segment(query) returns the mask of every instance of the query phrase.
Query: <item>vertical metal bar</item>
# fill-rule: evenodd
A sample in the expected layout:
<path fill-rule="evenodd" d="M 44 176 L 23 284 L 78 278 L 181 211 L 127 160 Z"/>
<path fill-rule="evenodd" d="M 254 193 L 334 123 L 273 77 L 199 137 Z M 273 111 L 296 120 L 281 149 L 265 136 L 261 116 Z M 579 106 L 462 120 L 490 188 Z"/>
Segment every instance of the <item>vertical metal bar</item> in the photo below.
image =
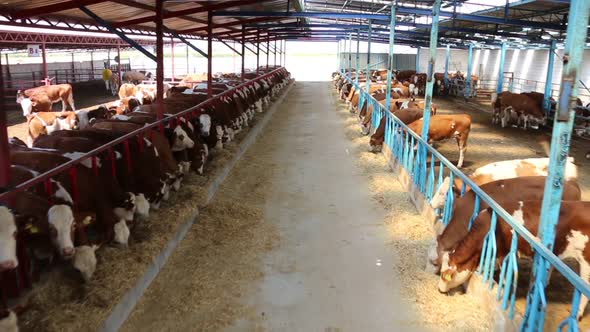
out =
<path fill-rule="evenodd" d="M 245 60 L 246 56 L 245 49 L 245 25 L 242 25 L 242 33 L 241 40 L 242 46 L 241 50 L 242 54 L 241 61 L 241 81 L 244 82 L 245 80 Z"/>
<path fill-rule="evenodd" d="M 76 78 L 75 63 L 75 56 L 73 51 L 71 54 L 71 62 L 72 78 L 72 82 L 76 82 Z"/>
<path fill-rule="evenodd" d="M 267 40 L 266 47 L 267 51 L 266 56 L 266 69 L 268 73 L 269 66 L 270 48 L 270 35 L 268 31 L 267 32 Z"/>
<path fill-rule="evenodd" d="M 8 137 L 7 128 L 7 121 L 5 107 L 5 93 L 4 76 L 2 68 L 1 59 L 1 54 L 0 56 L 0 109 L 3 111 L 0 111 L 0 188 L 7 188 L 9 183 L 10 160 L 9 155 Z"/>
<path fill-rule="evenodd" d="M 186 45 L 186 72 L 187 74 L 190 73 L 189 56 L 189 45 Z"/>
<path fill-rule="evenodd" d="M 117 63 L 117 67 L 119 82 L 123 83 L 122 82 L 123 77 L 122 74 L 121 64 L 120 47 L 120 43 L 118 43 L 117 46 L 117 59 L 118 59 Z"/>
<path fill-rule="evenodd" d="M 286 67 L 287 51 L 287 40 L 285 39 L 284 41 L 285 45 L 283 53 L 284 58 L 283 65 L 285 67 Z"/>
<path fill-rule="evenodd" d="M 468 64 L 466 76 L 464 95 L 466 98 L 471 96 L 472 91 L 471 90 L 472 76 L 472 71 L 473 63 L 472 65 L 473 59 L 473 47 L 474 47 L 473 43 L 469 43 L 468 60 Z"/>
<path fill-rule="evenodd" d="M 370 91 L 370 85 L 371 81 L 370 74 L 370 60 L 371 46 L 372 26 L 372 22 L 373 21 L 369 20 L 368 25 L 367 47 L 367 53 L 366 74 L 366 92 L 369 93 Z M 359 105 L 360 109 L 361 105 Z"/>
<path fill-rule="evenodd" d="M 350 73 L 350 77 L 352 77 L 352 34 L 353 33 L 349 34 L 349 41 L 348 45 L 349 47 L 348 58 L 348 66 L 347 66 Z"/>
<path fill-rule="evenodd" d="M 342 73 L 341 57 L 340 48 L 340 40 L 338 40 L 337 43 L 337 64 L 338 72 Z"/>
<path fill-rule="evenodd" d="M 587 28 L 590 12 L 590 1 L 582 0 L 571 0 L 563 60 L 563 68 L 560 93 L 557 112 L 554 121 L 551 143 L 549 170 L 545 185 L 538 234 L 543 244 L 552 250 L 555 238 L 555 229 L 559 218 L 564 182 L 564 175 L 569 149 L 575 114 L 573 110 L 578 92 L 578 74 L 582 68 L 583 57 Z M 545 314 L 545 309 L 542 302 L 543 290 L 547 283 L 549 266 L 548 262 L 538 255 L 534 256 L 533 277 L 535 281 L 531 283 L 527 300 L 527 309 L 520 330 L 529 331 L 538 330 L 543 328 L 535 317 L 538 313 L 542 322 Z"/>
<path fill-rule="evenodd" d="M 274 43 L 274 53 L 273 51 L 274 58 L 273 63 L 273 67 L 276 67 L 277 63 L 277 41 L 275 38 Z"/>
<path fill-rule="evenodd" d="M 389 41 L 388 63 L 387 72 L 387 84 L 386 99 L 385 108 L 386 112 L 389 112 L 391 104 L 391 95 L 392 79 L 393 63 L 394 45 L 395 37 L 394 39 L 395 25 L 395 4 L 393 0 L 391 6 L 390 26 Z"/>
<path fill-rule="evenodd" d="M 94 80 L 94 64 L 93 53 L 94 52 L 90 51 L 90 67 L 91 73 L 89 79 L 90 80 Z"/>
<path fill-rule="evenodd" d="M 450 45 L 447 45 L 446 48 L 446 53 L 445 66 L 444 79 L 445 85 L 447 85 L 449 80 L 448 78 L 448 74 L 450 59 Z"/>
<path fill-rule="evenodd" d="M 506 49 L 507 45 L 506 42 L 502 42 L 502 44 L 500 52 L 500 62 L 498 76 L 498 81 L 496 90 L 497 94 L 501 93 L 503 89 L 504 67 L 505 61 Z"/>
<path fill-rule="evenodd" d="M 171 46 L 170 44 L 171 50 L 171 76 L 173 82 L 175 79 L 175 65 L 174 46 L 174 39 L 175 38 L 171 37 Z"/>
<path fill-rule="evenodd" d="M 416 68 L 416 72 L 419 73 L 420 71 L 420 66 L 419 68 L 420 62 L 420 49 L 422 48 L 418 47 L 417 46 L 416 60 L 416 64 L 415 62 Z"/>
<path fill-rule="evenodd" d="M 207 55 L 208 62 L 207 83 L 207 88 L 208 98 L 212 98 L 213 95 L 212 90 L 212 61 L 213 57 L 212 42 L 213 37 L 212 30 L 212 15 L 211 11 L 208 12 L 207 39 L 208 50 Z"/>
<path fill-rule="evenodd" d="M 156 70 L 156 82 L 157 94 L 156 98 L 157 102 L 157 115 L 158 119 L 162 119 L 164 115 L 163 92 L 164 68 L 164 52 L 163 29 L 163 4 L 164 0 L 156 0 L 156 61 L 157 65 Z M 121 62 L 120 53 L 120 45 L 118 45 L 118 51 L 119 57 L 118 61 L 119 65 L 119 75 L 121 75 L 120 66 Z M 164 128 L 161 124 L 159 127 L 160 132 L 163 132 Z"/>
<path fill-rule="evenodd" d="M 48 85 L 48 69 L 46 57 L 46 46 L 45 41 L 46 37 L 44 35 L 42 38 L 42 53 L 43 71 L 43 75 L 45 80 L 45 85 Z"/>
<path fill-rule="evenodd" d="M 258 76 L 259 72 L 259 64 L 260 42 L 260 32 L 257 28 L 256 46 L 256 73 Z"/>
<path fill-rule="evenodd" d="M 356 66 L 355 73 L 356 71 L 355 82 L 358 87 L 359 82 L 360 66 L 360 30 L 357 30 L 357 42 L 356 49 L 355 68 Z"/>
<path fill-rule="evenodd" d="M 554 61 L 556 46 L 556 41 L 552 39 L 551 43 L 548 56 L 548 66 L 544 94 L 544 103 L 543 103 L 546 114 L 548 114 L 551 108 L 551 100 L 552 85 L 553 75 Z"/>

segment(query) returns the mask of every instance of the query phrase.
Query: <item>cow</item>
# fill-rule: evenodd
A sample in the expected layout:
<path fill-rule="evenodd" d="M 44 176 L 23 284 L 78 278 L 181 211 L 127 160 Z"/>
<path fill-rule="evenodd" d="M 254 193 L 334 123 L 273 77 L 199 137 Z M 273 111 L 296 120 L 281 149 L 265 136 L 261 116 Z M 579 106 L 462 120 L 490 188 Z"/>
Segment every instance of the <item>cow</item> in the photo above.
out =
<path fill-rule="evenodd" d="M 207 73 L 203 73 L 199 74 L 193 73 L 195 74 L 187 74 L 181 81 L 179 85 L 182 86 L 187 86 L 191 88 L 191 89 L 195 87 L 198 83 L 205 81 L 207 81 L 208 77 L 207 78 Z"/>
<path fill-rule="evenodd" d="M 146 72 L 138 71 L 131 70 L 123 73 L 123 81 L 130 83 L 138 84 L 145 80 L 149 80 L 152 78 L 152 74 L 150 72 Z"/>
<path fill-rule="evenodd" d="M 506 127 L 514 117 L 517 121 L 517 125 L 523 124 L 524 129 L 529 128 L 538 129 L 540 125 L 544 125 L 546 120 L 544 111 L 535 99 L 536 98 L 523 94 L 517 94 L 505 91 L 498 95 L 494 93 L 492 96 L 493 114 L 492 119 L 492 124 L 501 124 L 502 128 Z"/>
<path fill-rule="evenodd" d="M 480 167 L 470 174 L 469 178 L 478 186 L 494 181 L 525 176 L 547 176 L 548 172 L 549 158 L 528 158 L 524 159 L 518 159 L 495 162 Z M 434 195 L 430 203 L 432 208 L 441 208 L 444 206 L 450 186 L 450 178 L 446 177 Z M 578 176 L 577 167 L 574 163 L 573 157 L 569 157 L 566 166 L 565 179 L 570 180 L 577 179 Z M 463 190 L 464 184 L 460 178 L 454 178 L 453 190 L 456 194 Z M 469 186 L 465 186 L 465 191 L 471 190 Z"/>
<path fill-rule="evenodd" d="M 385 134 L 386 116 L 383 116 L 377 129 L 370 139 L 369 143 L 371 152 L 377 152 L 381 151 L 384 140 Z M 401 122 L 407 125 L 423 117 L 423 111 L 420 109 L 405 109 L 393 113 Z"/>
<path fill-rule="evenodd" d="M 453 138 L 455 138 L 457 142 L 459 150 L 459 159 L 457 163 L 458 168 L 462 167 L 467 144 L 467 140 L 471 129 L 471 116 L 467 114 L 454 114 L 452 115 L 433 115 L 430 120 L 428 139 L 429 142 L 435 142 Z M 422 133 L 423 120 L 421 119 L 410 124 L 409 128 L 420 136 Z"/>
<path fill-rule="evenodd" d="M 448 224 L 444 229 L 436 238 L 436 243 L 430 247 L 428 253 L 429 267 L 433 267 L 436 273 L 441 265 L 441 259 L 446 252 L 451 252 L 462 239 L 467 235 L 469 223 L 474 213 L 475 201 L 476 195 L 473 191 L 469 191 L 463 196 L 454 201 L 452 218 Z M 543 197 L 546 177 L 542 176 L 533 176 L 529 177 L 522 177 L 495 181 L 485 184 L 480 187 L 482 190 L 500 205 L 520 200 L 541 200 Z M 579 186 L 576 181 L 571 180 L 565 182 L 563 193 L 563 200 L 579 201 L 581 198 L 581 191 Z M 482 200 L 479 206 L 479 211 L 475 211 L 475 215 L 489 206 Z"/>
<path fill-rule="evenodd" d="M 17 235 L 17 227 L 14 215 L 6 206 L 0 205 L 0 271 L 12 270 L 18 266 L 18 260 L 16 255 Z"/>
<path fill-rule="evenodd" d="M 34 99 L 38 102 L 42 101 L 46 105 L 48 101 L 51 104 L 61 101 L 62 103 L 62 112 L 66 111 L 68 105 L 73 112 L 75 110 L 72 87 L 70 84 L 60 84 L 58 85 L 52 85 L 37 87 L 25 90 L 26 91 L 18 90 L 17 93 L 16 102 L 20 104 L 23 110 L 23 115 L 26 116 L 32 112 L 33 103 Z M 51 106 L 48 110 L 44 111 L 51 111 Z"/>
<path fill-rule="evenodd" d="M 574 258 L 578 263 L 580 268 L 580 276 L 586 283 L 590 282 L 590 246 L 588 242 L 590 235 L 590 202 L 576 201 L 562 201 L 558 222 L 555 229 L 555 244 L 552 250 L 560 259 Z M 445 293 L 467 282 L 473 273 L 478 267 L 484 240 L 490 229 L 493 210 L 488 208 L 478 214 L 469 233 L 465 237 L 456 247 L 454 251 L 445 253 L 442 259 L 441 273 L 438 285 L 439 291 Z M 523 225 L 533 236 L 537 236 L 540 222 L 542 204 L 541 200 L 516 200 L 503 204 L 504 209 L 513 217 L 515 221 Z M 496 258 L 499 262 L 503 261 L 510 251 L 514 230 L 504 219 L 499 218 L 494 232 L 497 249 Z M 534 257 L 534 252 L 530 244 L 522 237 L 518 237 L 518 251 L 519 257 Z M 582 319 L 588 300 L 587 296 L 582 295 L 576 317 Z"/>
<path fill-rule="evenodd" d="M 28 145 L 31 146 L 34 140 L 41 135 L 51 134 L 53 132 L 57 130 L 78 130 L 78 119 L 75 112 L 40 112 L 38 113 L 34 113 L 27 116 L 28 133 L 27 140 Z"/>
<path fill-rule="evenodd" d="M 143 96 L 143 95 L 137 85 L 130 83 L 125 83 L 120 86 L 118 94 L 120 100 L 123 100 L 127 98 L 133 97 L 139 100 L 141 100 Z"/>
<path fill-rule="evenodd" d="M 396 79 L 401 82 L 405 81 L 410 80 L 411 77 L 416 74 L 416 71 L 414 70 L 402 70 L 404 71 L 399 71 L 395 73 L 395 79 Z"/>

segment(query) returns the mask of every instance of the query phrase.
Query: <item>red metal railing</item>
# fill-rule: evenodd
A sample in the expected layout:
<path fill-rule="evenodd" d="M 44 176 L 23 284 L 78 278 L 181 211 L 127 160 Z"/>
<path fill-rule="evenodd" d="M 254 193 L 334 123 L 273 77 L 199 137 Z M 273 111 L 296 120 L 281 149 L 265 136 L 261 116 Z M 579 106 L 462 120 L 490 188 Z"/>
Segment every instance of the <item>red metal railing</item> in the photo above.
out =
<path fill-rule="evenodd" d="M 194 117 L 200 115 L 200 110 L 208 106 L 213 102 L 218 99 L 231 94 L 270 76 L 284 69 L 281 67 L 266 74 L 241 84 L 220 94 L 215 95 L 213 98 L 208 99 L 203 102 L 174 115 L 166 117 L 120 137 L 107 144 L 101 146 L 79 157 L 41 174 L 12 188 L 8 191 L 0 194 L 0 201 L 8 202 L 12 195 L 30 188 L 70 169 L 89 158 L 93 158 L 92 164 L 96 165 L 95 157 L 99 154 L 106 151 L 110 153 L 114 147 L 138 136 L 141 138 L 147 131 L 163 126 L 166 122 L 183 117 Z M 73 181 L 76 174 L 70 174 Z"/>

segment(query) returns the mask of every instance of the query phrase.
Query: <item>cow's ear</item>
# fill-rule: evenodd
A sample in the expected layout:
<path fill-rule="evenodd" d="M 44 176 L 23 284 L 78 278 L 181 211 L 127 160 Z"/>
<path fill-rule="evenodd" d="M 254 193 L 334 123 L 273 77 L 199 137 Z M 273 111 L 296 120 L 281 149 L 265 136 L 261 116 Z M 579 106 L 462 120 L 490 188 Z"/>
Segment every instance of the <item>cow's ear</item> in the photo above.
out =
<path fill-rule="evenodd" d="M 59 115 L 58 118 L 62 120 L 63 120 L 67 119 L 67 115 Z"/>

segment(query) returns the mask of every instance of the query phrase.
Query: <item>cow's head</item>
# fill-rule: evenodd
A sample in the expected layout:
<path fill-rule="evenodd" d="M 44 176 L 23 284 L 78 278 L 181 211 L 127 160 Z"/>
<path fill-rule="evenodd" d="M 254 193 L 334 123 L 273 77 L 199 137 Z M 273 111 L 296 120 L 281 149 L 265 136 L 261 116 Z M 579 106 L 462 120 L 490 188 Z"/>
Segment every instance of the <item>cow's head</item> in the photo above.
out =
<path fill-rule="evenodd" d="M 21 98 L 20 101 L 18 101 L 21 106 L 23 112 L 23 116 L 27 116 L 31 114 L 33 110 L 33 101 L 29 98 Z"/>
<path fill-rule="evenodd" d="M 78 130 L 79 128 L 79 124 L 78 119 L 75 112 L 64 112 L 62 113 L 56 117 L 56 120 L 59 124 L 59 128 L 63 130 Z"/>
<path fill-rule="evenodd" d="M 205 137 L 207 137 L 210 135 L 211 125 L 211 118 L 209 114 L 203 113 L 201 114 L 200 114 L 198 119 L 200 134 Z"/>
<path fill-rule="evenodd" d="M 74 217 L 70 205 L 60 204 L 51 207 L 47 213 L 49 226 L 49 231 L 52 243 L 53 243 L 62 257 L 68 259 L 72 258 L 75 252 L 73 241 L 75 226 Z"/>
<path fill-rule="evenodd" d="M 529 118 L 527 120 L 529 128 L 530 127 L 533 129 L 539 129 L 540 126 L 544 126 L 546 123 L 546 117 L 544 116 L 540 117 L 536 117 L 531 115 L 524 115 Z"/>
<path fill-rule="evenodd" d="M 450 177 L 446 177 L 443 181 L 441 185 L 435 193 L 432 198 L 430 202 L 431 207 L 434 209 L 440 208 L 444 207 L 447 197 L 448 192 L 451 188 Z"/>
<path fill-rule="evenodd" d="M 370 152 L 380 152 L 382 149 L 383 141 L 384 140 L 375 138 L 374 136 L 375 135 L 371 136 L 369 144 L 370 146 Z"/>
<path fill-rule="evenodd" d="M 14 214 L 6 207 L 0 205 L 0 271 L 10 270 L 16 268 L 18 265 L 18 260 L 16 255 L 17 233 L 17 229 Z"/>
<path fill-rule="evenodd" d="M 97 261 L 95 253 L 98 248 L 97 245 L 88 246 L 84 245 L 76 248 L 76 252 L 73 260 L 73 264 L 74 268 L 80 272 L 85 282 L 89 282 L 91 279 L 96 269 Z"/>
<path fill-rule="evenodd" d="M 146 218 L 150 217 L 149 216 L 150 204 L 143 193 L 138 193 L 140 194 L 135 195 L 136 215 L 139 219 Z"/>
<path fill-rule="evenodd" d="M 173 133 L 173 138 L 172 151 L 180 151 L 193 148 L 195 143 L 194 142 L 180 125 L 177 125 L 174 130 Z"/>
<path fill-rule="evenodd" d="M 130 233 L 130 231 L 124 219 L 119 219 L 119 223 L 118 221 L 113 227 L 114 233 L 114 239 L 113 241 L 117 244 L 124 245 L 122 246 L 127 246 Z"/>
<path fill-rule="evenodd" d="M 442 261 L 441 271 L 440 278 L 438 284 L 438 288 L 440 292 L 445 293 L 449 292 L 449 291 L 462 285 L 469 280 L 473 272 L 473 268 L 471 263 L 472 259 L 471 259 L 466 262 L 467 264 L 462 263 L 461 266 L 453 259 L 452 254 L 447 253 L 443 254 Z"/>

